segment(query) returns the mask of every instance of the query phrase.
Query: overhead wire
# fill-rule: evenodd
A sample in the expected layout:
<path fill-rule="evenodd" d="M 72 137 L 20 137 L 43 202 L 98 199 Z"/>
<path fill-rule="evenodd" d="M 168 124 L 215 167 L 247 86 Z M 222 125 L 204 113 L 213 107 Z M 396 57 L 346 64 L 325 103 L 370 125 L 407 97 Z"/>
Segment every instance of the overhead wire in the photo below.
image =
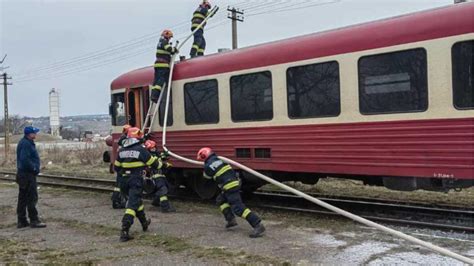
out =
<path fill-rule="evenodd" d="M 30 77 L 22 79 L 17 80 L 16 83 L 28 82 L 31 81 L 46 80 L 52 78 L 56 78 L 86 71 L 114 63 L 129 59 L 142 54 L 148 53 L 151 51 L 153 51 L 154 45 L 139 50 L 134 53 L 122 57 L 116 58 L 111 58 L 107 60 L 94 63 L 93 64 L 85 65 L 70 69 L 66 69 L 60 72 L 54 72 L 49 74 L 45 76 L 40 76 Z M 226 23 L 228 19 L 222 19 L 217 21 L 217 24 L 212 26 L 207 29 L 209 31 L 222 25 Z M 176 37 L 178 39 L 186 36 L 184 33 Z"/>
<path fill-rule="evenodd" d="M 137 38 L 103 49 L 67 60 L 62 60 L 42 67 L 34 68 L 28 72 L 22 75 L 20 74 L 16 75 L 18 78 L 17 82 L 25 82 L 59 77 L 81 71 L 85 71 L 129 59 L 147 52 L 153 49 L 154 42 L 159 35 L 156 31 L 155 33 L 147 34 Z M 249 17 L 274 12 L 281 12 L 305 8 L 317 5 L 328 4 L 328 2 L 320 3 L 314 3 L 314 1 L 308 0 L 303 2 L 290 4 L 286 1 L 278 0 L 266 0 L 265 3 L 253 1 L 243 1 L 233 6 L 239 9 L 246 7 L 251 7 L 251 11 L 245 16 Z M 209 30 L 219 27 L 227 22 L 226 12 L 220 12 L 214 19 L 213 26 L 206 28 Z M 178 35 L 187 31 L 189 21 L 185 21 L 175 24 L 174 29 Z M 341 0 L 333 0 L 333 2 L 337 2 Z"/>
<path fill-rule="evenodd" d="M 150 34 L 144 35 L 136 39 L 127 41 L 123 43 L 113 46 L 109 46 L 109 49 L 102 49 L 98 51 L 89 53 L 82 56 L 74 57 L 68 60 L 63 60 L 44 66 L 30 69 L 23 74 L 15 74 L 19 81 L 37 76 L 44 76 L 44 72 L 64 72 L 65 69 L 73 69 L 82 68 L 82 65 L 91 64 L 91 61 L 107 59 L 108 62 L 112 61 L 115 62 L 113 58 L 117 57 L 128 58 L 130 57 L 123 57 L 123 54 L 128 54 L 133 53 L 138 49 L 144 47 L 159 36 L 159 33 L 154 33 Z M 175 25 L 175 32 L 176 30 L 176 25 L 179 28 L 188 27 L 189 21 L 185 21 Z M 227 14 L 221 12 L 218 16 L 222 17 Z M 220 23 L 219 26 L 223 24 L 224 23 Z"/>

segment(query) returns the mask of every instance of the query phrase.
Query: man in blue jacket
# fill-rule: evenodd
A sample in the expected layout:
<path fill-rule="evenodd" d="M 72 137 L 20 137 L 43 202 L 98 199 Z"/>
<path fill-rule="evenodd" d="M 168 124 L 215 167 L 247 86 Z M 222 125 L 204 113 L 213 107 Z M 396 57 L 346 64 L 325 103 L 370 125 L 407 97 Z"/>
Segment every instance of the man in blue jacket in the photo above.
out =
<path fill-rule="evenodd" d="M 16 228 L 23 228 L 29 226 L 33 228 L 43 228 L 47 226 L 39 220 L 38 213 L 36 209 L 36 205 L 38 200 L 37 185 L 36 177 L 40 171 L 40 160 L 34 141 L 39 130 L 40 129 L 30 126 L 24 128 L 24 136 L 17 145 L 17 175 L 16 180 L 19 186 L 19 193 L 17 209 L 18 223 Z M 29 223 L 26 217 L 26 212 L 28 209 Z"/>

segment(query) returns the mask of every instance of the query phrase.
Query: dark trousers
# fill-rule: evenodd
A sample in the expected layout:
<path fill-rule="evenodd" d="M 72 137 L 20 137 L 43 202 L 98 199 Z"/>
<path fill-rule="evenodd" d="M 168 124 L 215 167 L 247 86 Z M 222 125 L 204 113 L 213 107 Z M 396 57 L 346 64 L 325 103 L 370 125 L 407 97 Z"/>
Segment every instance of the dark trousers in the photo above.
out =
<path fill-rule="evenodd" d="M 38 199 L 37 187 L 36 174 L 23 172 L 18 172 L 17 175 L 16 180 L 19 186 L 19 192 L 17 210 L 18 222 L 27 222 L 26 215 L 27 210 L 31 222 L 35 222 L 39 221 L 36 206 Z"/>
<path fill-rule="evenodd" d="M 112 194 L 112 207 L 115 209 L 120 209 L 125 208 L 127 197 L 121 190 L 123 179 L 124 178 L 120 175 L 122 174 L 117 173 L 116 180 L 116 186 L 114 187 L 114 191 Z"/>
<path fill-rule="evenodd" d="M 153 179 L 155 184 L 156 190 L 152 204 L 152 205 L 157 206 L 161 206 L 161 208 L 165 210 L 170 209 L 171 205 L 167 196 L 169 191 L 168 183 L 165 176 L 161 175 L 162 176 Z"/>
<path fill-rule="evenodd" d="M 142 199 L 143 187 L 143 178 L 140 176 L 132 176 L 130 177 L 124 176 L 124 179 L 122 183 L 122 192 L 128 195 L 128 200 L 126 206 L 126 210 L 124 216 L 122 220 L 122 229 L 128 231 L 132 225 L 136 216 L 143 225 L 146 221 L 146 218 Z"/>
<path fill-rule="evenodd" d="M 205 51 L 206 45 L 206 41 L 204 37 L 204 32 L 201 28 L 200 30 L 196 31 L 193 36 L 194 36 L 194 40 L 190 54 L 191 57 L 202 56 L 203 56 Z"/>
<path fill-rule="evenodd" d="M 239 189 L 234 189 L 230 191 L 225 191 L 220 194 L 216 199 L 216 201 L 220 208 L 227 222 L 235 219 L 235 215 L 239 216 L 247 220 L 247 221 L 252 227 L 256 227 L 261 221 L 260 217 L 251 211 L 246 207 L 242 201 Z"/>
<path fill-rule="evenodd" d="M 151 96 L 151 99 L 155 104 L 158 100 L 161 92 L 165 83 L 168 82 L 170 73 L 170 68 L 168 67 L 155 67 L 154 70 L 154 79 Z"/>

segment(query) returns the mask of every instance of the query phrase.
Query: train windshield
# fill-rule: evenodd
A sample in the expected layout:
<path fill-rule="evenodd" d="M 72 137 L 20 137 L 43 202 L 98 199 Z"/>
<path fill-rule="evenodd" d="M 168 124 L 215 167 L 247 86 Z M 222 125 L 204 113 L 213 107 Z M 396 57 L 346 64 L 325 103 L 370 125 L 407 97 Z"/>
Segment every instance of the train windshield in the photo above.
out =
<path fill-rule="evenodd" d="M 112 94 L 111 114 L 112 118 L 112 125 L 117 126 L 121 126 L 126 124 L 125 100 L 125 94 L 123 93 Z"/>

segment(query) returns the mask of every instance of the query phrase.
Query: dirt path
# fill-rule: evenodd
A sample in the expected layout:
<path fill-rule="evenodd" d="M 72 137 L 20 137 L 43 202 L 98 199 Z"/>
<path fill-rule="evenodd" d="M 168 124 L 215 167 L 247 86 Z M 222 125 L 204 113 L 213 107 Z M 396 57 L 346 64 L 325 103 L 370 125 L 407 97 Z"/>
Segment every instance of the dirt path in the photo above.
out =
<path fill-rule="evenodd" d="M 137 222 L 132 228 L 132 233 L 137 239 L 127 243 L 119 243 L 118 237 L 123 211 L 110 208 L 110 195 L 41 188 L 39 209 L 44 221 L 48 223 L 48 227 L 44 229 L 16 229 L 15 209 L 17 192 L 17 185 L 0 183 L 0 264 L 16 263 L 43 264 L 53 263 L 64 264 L 76 263 L 110 265 L 151 264 L 175 265 L 204 264 L 208 265 L 227 264 L 336 264 L 340 265 L 394 263 L 410 264 L 422 262 L 428 264 L 458 264 L 455 261 L 412 246 L 402 241 L 343 219 L 333 218 L 296 216 L 288 214 L 262 213 L 268 230 L 266 237 L 254 240 L 247 237 L 250 228 L 243 219 L 239 221 L 240 226 L 234 230 L 228 231 L 223 228 L 224 223 L 222 218 L 215 207 L 206 205 L 183 202 L 174 202 L 178 210 L 176 214 L 162 214 L 146 203 L 147 214 L 153 219 L 149 232 L 143 233 Z M 424 239 L 435 243 L 466 255 L 474 256 L 474 240 L 470 236 L 446 234 L 429 231 L 404 229 L 412 233 L 428 235 Z M 438 234 L 435 238 L 429 235 Z"/>

